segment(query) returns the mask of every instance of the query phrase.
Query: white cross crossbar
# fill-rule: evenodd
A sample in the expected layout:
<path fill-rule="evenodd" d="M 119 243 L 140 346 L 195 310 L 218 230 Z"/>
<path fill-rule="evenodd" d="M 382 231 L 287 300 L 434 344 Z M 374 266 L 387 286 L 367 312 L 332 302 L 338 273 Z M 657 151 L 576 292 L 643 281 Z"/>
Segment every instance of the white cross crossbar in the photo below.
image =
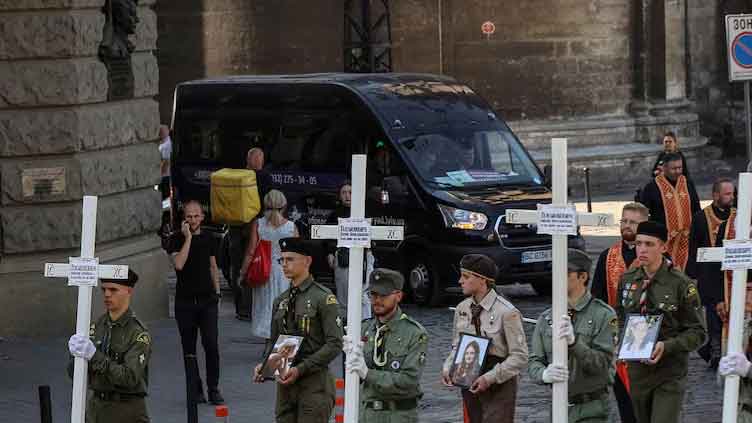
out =
<path fill-rule="evenodd" d="M 98 265 L 98 277 L 101 279 L 128 279 L 128 266 L 124 265 Z M 70 264 L 64 263 L 47 263 L 45 266 L 44 277 L 50 277 L 65 278 L 69 277 L 70 271 Z"/>
<path fill-rule="evenodd" d="M 578 226 L 609 226 L 613 225 L 613 217 L 611 214 L 601 213 L 593 213 L 577 212 L 577 222 Z M 506 215 L 505 223 L 510 224 L 534 224 L 538 222 L 538 214 L 537 210 L 507 210 Z"/>

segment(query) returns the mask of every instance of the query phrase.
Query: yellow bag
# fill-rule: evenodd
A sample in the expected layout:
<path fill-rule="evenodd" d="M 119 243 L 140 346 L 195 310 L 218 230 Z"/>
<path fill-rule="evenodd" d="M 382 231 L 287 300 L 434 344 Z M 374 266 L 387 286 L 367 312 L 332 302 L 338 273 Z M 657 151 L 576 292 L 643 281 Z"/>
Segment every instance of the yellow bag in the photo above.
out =
<path fill-rule="evenodd" d="M 211 183 L 210 200 L 212 222 L 234 225 L 247 223 L 257 216 L 261 208 L 255 172 L 253 170 L 224 168 L 212 173 L 210 179 Z"/>

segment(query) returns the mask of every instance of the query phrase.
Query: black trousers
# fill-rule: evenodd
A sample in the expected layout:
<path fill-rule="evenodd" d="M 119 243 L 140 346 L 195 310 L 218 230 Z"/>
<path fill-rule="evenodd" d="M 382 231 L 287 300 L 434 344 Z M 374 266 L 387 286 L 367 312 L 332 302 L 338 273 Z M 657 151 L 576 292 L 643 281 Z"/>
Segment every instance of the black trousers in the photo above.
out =
<path fill-rule="evenodd" d="M 705 344 L 697 350 L 699 356 L 709 363 L 712 359 L 721 357 L 721 346 L 722 330 L 723 324 L 715 309 L 715 305 L 706 304 L 705 306 L 708 337 L 706 344 Z"/>
<path fill-rule="evenodd" d="M 233 292 L 236 314 L 240 316 L 250 316 L 251 308 L 251 289 L 244 283 L 238 284 L 237 282 L 240 275 L 240 269 L 242 265 L 247 245 L 249 241 L 246 226 L 231 226 L 229 231 L 230 243 L 230 280 L 228 284 L 231 288 Z"/>
<path fill-rule="evenodd" d="M 622 423 L 636 423 L 636 420 L 630 395 L 627 391 L 620 377 L 616 374 L 613 389 Z"/>
<path fill-rule="evenodd" d="M 190 299 L 182 298 L 175 298 L 175 315 L 180 335 L 184 357 L 196 355 L 197 336 L 200 330 L 202 344 L 206 359 L 206 377 L 208 391 L 218 390 L 219 374 L 218 325 L 218 296 L 210 296 Z M 197 377 L 196 385 L 201 387 L 200 377 Z"/>

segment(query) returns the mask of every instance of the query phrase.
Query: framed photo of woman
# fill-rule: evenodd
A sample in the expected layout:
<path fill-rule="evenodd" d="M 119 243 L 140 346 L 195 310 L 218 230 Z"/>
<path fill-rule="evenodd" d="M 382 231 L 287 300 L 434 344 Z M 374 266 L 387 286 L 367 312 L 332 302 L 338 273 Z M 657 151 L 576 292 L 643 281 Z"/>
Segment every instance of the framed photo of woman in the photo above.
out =
<path fill-rule="evenodd" d="M 479 377 L 482 366 L 483 367 L 491 341 L 489 338 L 473 335 L 466 333 L 461 333 L 458 344 L 450 371 L 450 379 L 455 386 L 469 389 L 477 377 Z"/>
<path fill-rule="evenodd" d="M 650 359 L 657 341 L 662 320 L 662 315 L 652 315 L 630 314 L 627 316 L 621 343 L 618 355 L 618 360 L 631 361 L 638 361 Z"/>
<path fill-rule="evenodd" d="M 279 335 L 271 352 L 264 362 L 262 368 L 261 372 L 265 380 L 275 380 L 283 377 L 291 367 L 294 359 L 303 341 L 303 337 L 290 335 Z"/>

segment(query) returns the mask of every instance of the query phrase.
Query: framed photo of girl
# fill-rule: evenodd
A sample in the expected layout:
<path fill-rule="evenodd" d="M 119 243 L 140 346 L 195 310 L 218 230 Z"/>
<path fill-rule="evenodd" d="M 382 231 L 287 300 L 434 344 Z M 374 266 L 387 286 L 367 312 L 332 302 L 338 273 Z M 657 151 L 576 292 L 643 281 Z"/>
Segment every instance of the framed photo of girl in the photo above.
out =
<path fill-rule="evenodd" d="M 463 388 L 469 389 L 477 377 L 480 376 L 481 369 L 485 361 L 490 344 L 490 338 L 473 335 L 466 333 L 461 333 L 449 375 L 453 385 Z"/>
<path fill-rule="evenodd" d="M 640 361 L 650 359 L 657 341 L 662 321 L 662 315 L 653 315 L 629 314 L 628 313 L 618 354 L 618 360 L 631 361 Z"/>

